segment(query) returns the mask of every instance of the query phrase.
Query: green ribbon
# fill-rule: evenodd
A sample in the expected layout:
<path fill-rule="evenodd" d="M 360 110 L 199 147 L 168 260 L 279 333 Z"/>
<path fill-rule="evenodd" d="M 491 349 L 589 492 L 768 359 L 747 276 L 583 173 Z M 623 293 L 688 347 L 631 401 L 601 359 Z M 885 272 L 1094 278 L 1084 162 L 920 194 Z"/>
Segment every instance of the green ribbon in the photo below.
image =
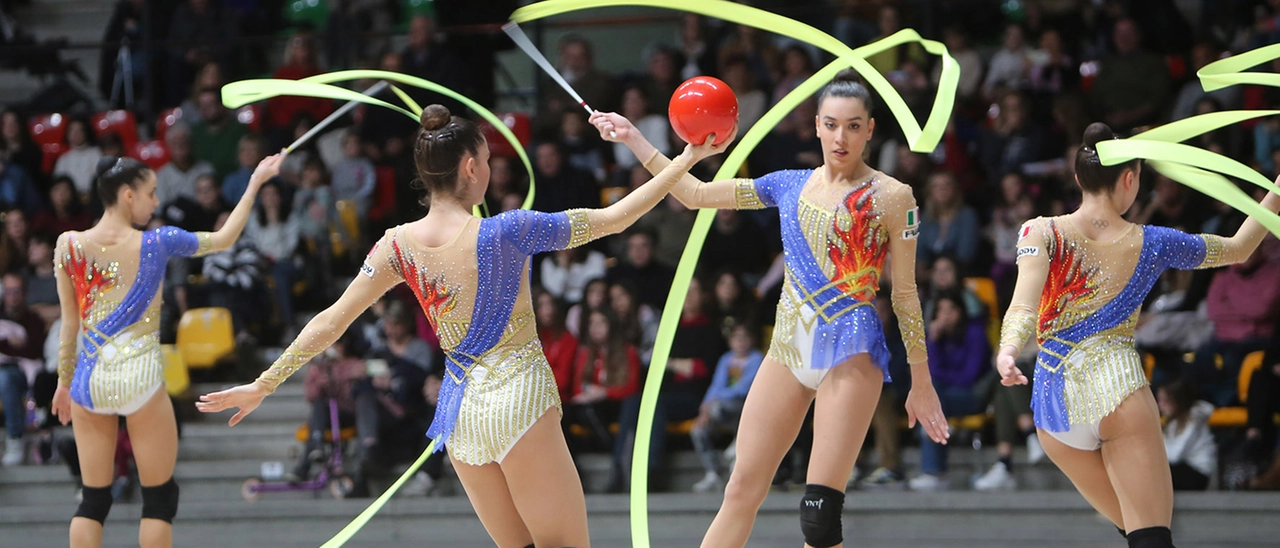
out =
<path fill-rule="evenodd" d="M 1280 110 L 1241 110 L 1208 113 L 1165 124 L 1125 139 L 1098 142 L 1096 149 L 1103 165 L 1113 165 L 1144 158 L 1152 168 L 1170 178 L 1224 203 L 1252 217 L 1274 234 L 1280 236 L 1280 216 L 1262 206 L 1223 175 L 1231 176 L 1272 192 L 1277 190 L 1274 182 L 1241 162 L 1182 142 L 1233 124 L 1260 117 L 1280 115 Z M 1202 68 L 1197 74 L 1206 92 L 1234 85 L 1246 84 L 1280 86 L 1280 74 L 1242 71 L 1280 57 L 1280 44 L 1268 46 L 1216 61 Z"/>
<path fill-rule="evenodd" d="M 940 140 L 950 118 L 959 77 L 959 66 L 942 43 L 926 40 L 913 30 L 905 29 L 881 40 L 856 49 L 850 48 L 835 38 L 809 25 L 759 9 L 721 0 L 552 0 L 548 0 L 518 9 L 510 19 L 519 23 L 586 8 L 617 6 L 649 6 L 691 12 L 761 29 L 814 45 L 836 55 L 836 59 L 785 96 L 749 129 L 715 175 L 715 180 L 733 177 L 760 141 L 793 109 L 824 86 L 842 69 L 852 67 L 876 90 L 900 124 L 910 149 L 916 152 L 932 152 Z M 671 290 L 664 307 L 642 396 L 634 447 L 631 481 L 631 527 L 633 547 L 650 547 L 647 496 L 647 466 L 653 419 L 662 380 L 687 291 L 714 215 L 714 210 L 704 209 L 699 212 L 677 267 Z M 866 61 L 867 57 L 909 42 L 920 43 L 927 52 L 940 56 L 943 62 L 938 92 L 926 123 L 921 127 L 905 102 L 889 82 Z"/>
<path fill-rule="evenodd" d="M 391 109 L 407 116 L 417 124 L 423 109 L 395 84 L 389 87 L 404 102 L 407 108 L 333 84 L 346 81 L 365 79 L 395 82 L 435 92 L 458 101 L 480 115 L 485 120 L 495 127 L 513 147 L 529 175 L 529 189 L 521 209 L 530 209 L 535 195 L 534 170 L 523 146 L 501 119 L 484 107 L 462 94 L 429 80 L 394 72 L 375 70 L 350 70 L 317 75 L 299 80 L 275 79 L 253 79 L 229 83 L 222 88 L 222 98 L 225 106 L 233 108 L 279 96 L 299 96 L 324 98 L 342 101 L 354 101 Z"/>
<path fill-rule="evenodd" d="M 435 449 L 436 441 L 432 440 L 424 451 L 400 478 L 362 512 L 336 535 L 323 544 L 321 548 L 339 548 L 351 539 L 385 505 L 398 490 L 423 464 Z"/>

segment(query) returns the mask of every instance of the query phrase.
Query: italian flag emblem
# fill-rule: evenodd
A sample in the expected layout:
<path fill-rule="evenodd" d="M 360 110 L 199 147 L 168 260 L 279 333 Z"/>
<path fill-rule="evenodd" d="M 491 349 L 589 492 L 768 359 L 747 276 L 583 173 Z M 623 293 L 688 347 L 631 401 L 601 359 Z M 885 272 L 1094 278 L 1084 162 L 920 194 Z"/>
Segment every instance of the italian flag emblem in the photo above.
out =
<path fill-rule="evenodd" d="M 907 227 L 915 227 L 918 223 L 918 208 L 913 208 L 907 211 L 906 222 Z"/>

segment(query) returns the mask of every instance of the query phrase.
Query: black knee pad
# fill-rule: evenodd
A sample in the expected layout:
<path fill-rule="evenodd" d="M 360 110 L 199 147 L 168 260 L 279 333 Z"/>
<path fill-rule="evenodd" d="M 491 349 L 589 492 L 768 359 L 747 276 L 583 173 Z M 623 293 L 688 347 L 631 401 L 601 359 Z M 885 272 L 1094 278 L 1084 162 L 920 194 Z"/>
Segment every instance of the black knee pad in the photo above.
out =
<path fill-rule="evenodd" d="M 1170 529 L 1167 527 L 1158 526 L 1156 527 L 1149 527 L 1129 532 L 1126 536 L 1130 548 L 1174 548 Z"/>
<path fill-rule="evenodd" d="M 1129 537 L 1128 536 L 1124 529 L 1120 527 L 1116 527 L 1117 530 L 1119 534 L 1123 537 L 1127 539 Z"/>
<path fill-rule="evenodd" d="M 81 517 L 104 523 L 107 517 L 113 502 L 110 487 L 83 487 L 81 492 L 82 496 L 79 506 L 74 517 Z"/>
<path fill-rule="evenodd" d="M 816 548 L 824 548 L 842 544 L 842 513 L 845 496 L 844 492 L 822 485 L 808 484 L 800 506 L 801 528 L 806 543 Z"/>
<path fill-rule="evenodd" d="M 159 486 L 147 487 L 142 487 L 142 518 L 159 520 L 171 523 L 177 512 L 179 496 L 179 487 L 171 477 L 167 482 Z"/>

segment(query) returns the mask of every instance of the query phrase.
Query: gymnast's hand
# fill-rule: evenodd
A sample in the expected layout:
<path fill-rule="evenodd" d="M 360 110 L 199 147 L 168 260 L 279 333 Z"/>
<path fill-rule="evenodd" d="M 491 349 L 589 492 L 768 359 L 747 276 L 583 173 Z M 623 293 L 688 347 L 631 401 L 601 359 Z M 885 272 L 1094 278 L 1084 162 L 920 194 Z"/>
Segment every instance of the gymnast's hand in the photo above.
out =
<path fill-rule="evenodd" d="M 1002 351 L 996 358 L 996 366 L 1001 378 L 1001 384 L 1005 386 L 1024 385 L 1028 383 L 1028 379 L 1026 377 L 1016 365 L 1016 361 L 1014 356 L 1007 354 Z"/>
<path fill-rule="evenodd" d="M 627 143 L 633 138 L 644 138 L 631 122 L 625 117 L 616 113 L 609 113 L 597 111 L 590 116 L 589 122 L 600 131 L 600 135 L 603 140 L 611 142 Z"/>
<path fill-rule="evenodd" d="M 234 426 L 259 406 L 267 394 L 255 383 L 250 383 L 210 394 L 202 395 L 196 405 L 201 412 L 208 413 L 214 413 L 237 407 L 238 411 L 229 421 L 229 426 Z"/>
<path fill-rule="evenodd" d="M 59 383 L 57 387 L 51 403 L 51 412 L 58 418 L 62 425 L 67 425 L 71 419 L 71 399 L 68 386 Z"/>
<path fill-rule="evenodd" d="M 704 143 L 697 145 L 691 143 L 686 146 L 685 154 L 690 155 L 696 163 L 712 155 L 718 154 L 726 150 L 736 136 L 737 132 L 737 127 L 736 123 L 728 138 L 719 144 L 713 144 L 718 137 L 714 134 L 710 134 Z"/>
<path fill-rule="evenodd" d="M 267 181 L 275 177 L 278 173 L 282 162 L 286 155 L 286 151 L 282 150 L 281 152 L 264 158 L 256 167 L 251 176 L 249 186 L 248 192 L 255 192 L 263 184 Z"/>
<path fill-rule="evenodd" d="M 924 430 L 934 442 L 946 445 L 949 437 L 949 426 L 941 407 L 940 401 L 932 384 L 926 379 L 922 386 L 914 382 L 909 392 L 905 406 L 908 418 L 908 425 L 913 428 L 918 420 Z"/>

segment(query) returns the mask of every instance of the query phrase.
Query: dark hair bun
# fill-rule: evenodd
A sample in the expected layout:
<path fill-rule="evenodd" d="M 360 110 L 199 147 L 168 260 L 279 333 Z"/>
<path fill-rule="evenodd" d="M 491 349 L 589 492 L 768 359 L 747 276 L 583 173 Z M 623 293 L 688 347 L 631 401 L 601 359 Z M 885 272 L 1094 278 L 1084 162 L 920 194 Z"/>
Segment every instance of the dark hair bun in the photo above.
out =
<path fill-rule="evenodd" d="M 99 178 L 103 177 L 110 169 L 116 165 L 119 160 L 119 157 L 109 156 L 104 156 L 99 159 L 95 169 L 96 176 Z"/>
<path fill-rule="evenodd" d="M 1106 123 L 1096 122 L 1089 125 L 1086 129 L 1083 136 L 1083 144 L 1091 149 L 1096 148 L 1096 144 L 1101 141 L 1115 139 L 1118 137 Z"/>
<path fill-rule="evenodd" d="M 431 131 L 438 130 L 448 125 L 452 117 L 448 108 L 438 104 L 432 104 L 425 108 L 420 117 L 421 126 L 424 130 Z"/>
<path fill-rule="evenodd" d="M 837 73 L 833 78 L 831 82 L 848 82 L 860 84 L 862 83 L 862 79 L 859 73 L 854 68 L 846 68 Z"/>

